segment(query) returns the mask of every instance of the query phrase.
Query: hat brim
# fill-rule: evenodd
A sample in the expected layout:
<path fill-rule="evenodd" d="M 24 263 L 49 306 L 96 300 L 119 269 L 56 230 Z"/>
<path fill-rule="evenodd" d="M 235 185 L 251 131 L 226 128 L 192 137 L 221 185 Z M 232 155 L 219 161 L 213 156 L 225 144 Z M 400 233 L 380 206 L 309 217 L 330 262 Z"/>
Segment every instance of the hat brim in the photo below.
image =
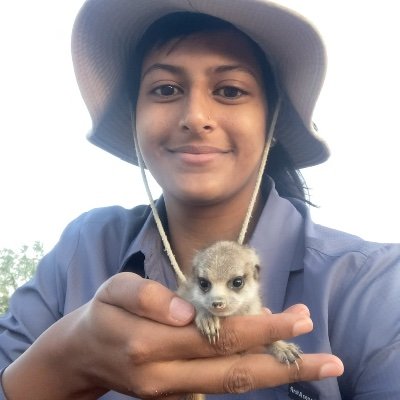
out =
<path fill-rule="evenodd" d="M 313 110 L 322 86 L 326 70 L 326 58 L 325 49 L 320 36 L 314 27 L 299 14 L 273 2 L 265 0 L 160 0 L 87 0 L 82 7 L 75 21 L 72 37 L 72 54 L 75 72 L 79 87 L 92 119 L 92 129 L 87 138 L 94 144 L 130 163 L 137 164 L 133 138 L 129 93 L 126 82 L 130 58 L 138 41 L 149 25 L 157 19 L 167 14 L 181 11 L 205 13 L 228 21 L 247 34 L 264 50 L 275 69 L 279 83 L 287 96 L 277 126 L 277 138 L 287 151 L 297 169 L 323 163 L 329 156 L 328 147 L 318 135 L 311 120 Z"/>

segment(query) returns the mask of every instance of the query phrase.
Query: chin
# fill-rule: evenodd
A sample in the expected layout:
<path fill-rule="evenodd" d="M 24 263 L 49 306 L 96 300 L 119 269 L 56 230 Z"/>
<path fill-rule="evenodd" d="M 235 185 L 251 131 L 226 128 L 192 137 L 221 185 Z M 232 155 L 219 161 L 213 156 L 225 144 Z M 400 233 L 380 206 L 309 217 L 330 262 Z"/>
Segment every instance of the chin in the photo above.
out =
<path fill-rule="evenodd" d="M 228 309 L 230 308 L 226 309 L 219 311 L 218 311 L 212 308 L 208 308 L 209 312 L 215 316 L 220 317 L 225 317 L 229 316 L 234 315 L 234 314 L 236 310 Z"/>
<path fill-rule="evenodd" d="M 200 183 L 196 190 L 177 190 L 173 192 L 173 197 L 177 198 L 181 201 L 187 204 L 194 206 L 209 206 L 217 204 L 223 201 L 224 196 L 223 193 L 211 193 L 203 190 L 199 192 Z"/>

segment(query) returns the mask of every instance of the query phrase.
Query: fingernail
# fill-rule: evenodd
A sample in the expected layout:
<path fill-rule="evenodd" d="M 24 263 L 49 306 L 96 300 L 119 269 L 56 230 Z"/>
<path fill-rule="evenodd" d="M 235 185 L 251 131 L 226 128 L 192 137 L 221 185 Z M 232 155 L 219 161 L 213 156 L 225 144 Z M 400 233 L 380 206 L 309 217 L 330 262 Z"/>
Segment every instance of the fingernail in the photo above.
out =
<path fill-rule="evenodd" d="M 293 327 L 293 335 L 296 336 L 306 333 L 310 332 L 313 328 L 313 324 L 311 319 L 309 318 L 303 318 L 295 323 Z"/>
<path fill-rule="evenodd" d="M 287 309 L 286 311 L 301 314 L 309 317 L 310 316 L 310 312 L 307 306 L 303 304 L 295 304 Z"/>
<path fill-rule="evenodd" d="M 193 318 L 194 314 L 194 309 L 193 305 L 189 303 L 178 297 L 173 297 L 173 299 L 171 300 L 169 309 L 171 318 L 172 318 L 177 321 L 182 322 L 188 322 Z"/>
<path fill-rule="evenodd" d="M 310 317 L 310 312 L 308 308 L 304 305 L 299 305 L 297 311 L 299 313 L 304 315 L 308 317 Z"/>
<path fill-rule="evenodd" d="M 333 363 L 327 363 L 321 367 L 319 374 L 319 379 L 323 379 L 331 377 L 335 377 L 339 376 L 343 374 L 343 364 Z"/>

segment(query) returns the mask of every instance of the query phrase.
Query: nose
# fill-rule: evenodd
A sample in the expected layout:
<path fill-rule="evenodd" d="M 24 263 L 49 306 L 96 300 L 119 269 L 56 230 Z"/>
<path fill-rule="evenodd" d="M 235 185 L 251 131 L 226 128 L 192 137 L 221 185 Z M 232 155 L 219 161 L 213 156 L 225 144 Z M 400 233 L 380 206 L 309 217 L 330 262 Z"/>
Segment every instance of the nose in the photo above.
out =
<path fill-rule="evenodd" d="M 209 100 L 206 95 L 199 93 L 199 91 L 192 91 L 194 92 L 187 96 L 185 100 L 181 118 L 179 125 L 184 132 L 191 133 L 199 135 L 213 132 L 216 126 L 216 122 L 212 114 L 212 108 Z"/>
<path fill-rule="evenodd" d="M 225 302 L 222 300 L 216 300 L 212 302 L 212 307 L 216 309 L 224 309 L 226 306 Z"/>

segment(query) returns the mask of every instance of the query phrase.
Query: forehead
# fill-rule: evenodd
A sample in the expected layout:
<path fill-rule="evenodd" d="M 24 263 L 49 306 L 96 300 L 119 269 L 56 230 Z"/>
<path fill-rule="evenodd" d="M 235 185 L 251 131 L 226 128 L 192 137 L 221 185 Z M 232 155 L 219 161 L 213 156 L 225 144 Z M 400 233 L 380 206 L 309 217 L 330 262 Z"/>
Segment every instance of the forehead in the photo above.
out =
<path fill-rule="evenodd" d="M 172 39 L 160 46 L 155 46 L 148 52 L 143 61 L 143 68 L 151 64 L 165 60 L 177 62 L 192 59 L 196 57 L 202 58 L 207 57 L 214 57 L 222 63 L 227 62 L 241 65 L 246 67 L 259 76 L 261 69 L 254 50 L 248 38 L 238 31 L 228 29 L 224 30 L 199 32 Z"/>

